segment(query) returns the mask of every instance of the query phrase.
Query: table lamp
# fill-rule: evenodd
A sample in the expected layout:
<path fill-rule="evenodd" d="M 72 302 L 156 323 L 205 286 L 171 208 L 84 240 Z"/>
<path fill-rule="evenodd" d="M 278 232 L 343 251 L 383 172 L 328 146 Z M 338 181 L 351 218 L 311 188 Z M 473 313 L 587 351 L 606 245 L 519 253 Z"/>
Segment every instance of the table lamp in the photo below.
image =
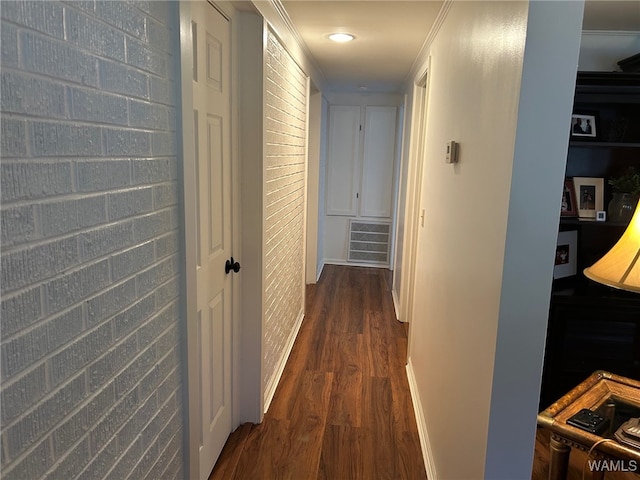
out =
<path fill-rule="evenodd" d="M 584 270 L 585 276 L 594 281 L 616 288 L 640 293 L 640 201 L 626 230 L 618 242 L 612 247 L 610 251 L 593 265 Z"/>

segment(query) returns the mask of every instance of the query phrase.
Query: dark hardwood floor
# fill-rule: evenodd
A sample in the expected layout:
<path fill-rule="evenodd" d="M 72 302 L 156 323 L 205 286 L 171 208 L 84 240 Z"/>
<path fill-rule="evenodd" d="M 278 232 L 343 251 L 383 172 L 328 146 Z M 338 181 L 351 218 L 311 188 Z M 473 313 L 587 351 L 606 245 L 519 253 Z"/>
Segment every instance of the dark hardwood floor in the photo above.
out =
<path fill-rule="evenodd" d="M 317 286 L 307 287 L 307 312 L 271 405 L 260 425 L 243 424 L 230 436 L 209 480 L 252 479 L 368 479 L 425 479 L 426 476 L 405 369 L 407 340 L 407 327 L 395 319 L 391 297 L 389 271 L 382 269 L 335 266 L 327 265 Z"/>
<path fill-rule="evenodd" d="M 333 480 L 422 479 L 426 477 L 406 374 L 407 325 L 396 321 L 391 300 L 389 270 L 334 266 L 326 266 L 318 284 L 307 288 L 307 312 L 271 405 L 261 425 L 244 424 L 231 434 L 209 480 L 328 479 Z M 548 475 L 548 433 L 539 429 L 537 435 L 532 480 L 546 480 Z M 567 480 L 580 480 L 586 455 L 582 452 L 573 451 Z M 638 480 L 634 474 L 608 473 L 605 480 Z"/>

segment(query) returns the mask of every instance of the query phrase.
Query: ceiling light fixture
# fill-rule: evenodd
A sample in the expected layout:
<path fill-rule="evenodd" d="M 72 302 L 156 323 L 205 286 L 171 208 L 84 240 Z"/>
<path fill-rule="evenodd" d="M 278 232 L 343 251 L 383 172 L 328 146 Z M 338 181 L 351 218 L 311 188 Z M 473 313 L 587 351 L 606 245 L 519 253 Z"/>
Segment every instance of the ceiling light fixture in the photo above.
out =
<path fill-rule="evenodd" d="M 329 39 L 335 42 L 340 43 L 345 43 L 354 40 L 354 35 L 346 33 L 334 33 L 329 35 Z"/>

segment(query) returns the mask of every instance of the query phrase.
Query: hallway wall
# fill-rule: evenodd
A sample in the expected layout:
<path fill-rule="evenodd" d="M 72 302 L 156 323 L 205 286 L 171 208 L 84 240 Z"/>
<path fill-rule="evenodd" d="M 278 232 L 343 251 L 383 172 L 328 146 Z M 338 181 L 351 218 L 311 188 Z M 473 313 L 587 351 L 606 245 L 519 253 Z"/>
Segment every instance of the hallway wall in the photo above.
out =
<path fill-rule="evenodd" d="M 21 2 L 2 3 L 2 152 L 1 179 L 2 193 L 1 418 L 2 478 L 77 478 L 183 478 L 183 419 L 180 353 L 180 244 L 176 148 L 175 69 L 177 17 L 175 4 L 160 2 Z"/>
<path fill-rule="evenodd" d="M 534 436 L 555 246 L 565 159 L 577 60 L 582 9 L 581 2 L 514 2 L 453 2 L 435 38 L 422 57 L 423 70 L 430 59 L 426 139 L 421 203 L 426 212 L 424 228 L 419 227 L 413 312 L 411 320 L 409 370 L 430 478 L 526 478 L 530 475 L 534 444 Z M 459 164 L 445 163 L 445 144 L 452 139 L 459 143 Z M 460 462 L 460 452 L 465 451 L 465 462 Z"/>
<path fill-rule="evenodd" d="M 436 479 L 483 478 L 494 355 L 499 311 L 500 284 L 502 271 L 519 90 L 526 30 L 527 4 L 523 2 L 501 2 L 499 7 L 486 2 L 453 3 L 430 49 L 431 62 L 421 209 L 425 209 L 425 224 L 418 231 L 414 304 L 410 336 L 410 359 L 421 400 Z M 444 147 L 449 139 L 459 142 L 459 165 L 445 164 Z M 455 452 L 466 451 L 464 462 L 455 461 Z M 458 434 L 464 425 L 465 435 Z"/>
<path fill-rule="evenodd" d="M 264 189 L 264 217 L 263 222 L 264 242 L 264 296 L 263 381 L 266 406 L 270 402 L 304 313 L 305 283 L 305 232 L 307 148 L 307 105 L 308 79 L 270 29 L 267 34 L 265 60 L 265 88 Z"/>

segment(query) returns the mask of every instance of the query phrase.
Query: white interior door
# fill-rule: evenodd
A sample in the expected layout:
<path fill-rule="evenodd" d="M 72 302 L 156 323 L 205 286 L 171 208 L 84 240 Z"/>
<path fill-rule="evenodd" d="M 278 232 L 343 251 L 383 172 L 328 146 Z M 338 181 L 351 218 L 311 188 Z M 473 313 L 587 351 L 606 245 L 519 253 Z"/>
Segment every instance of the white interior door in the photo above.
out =
<path fill-rule="evenodd" d="M 394 168 L 396 153 L 396 128 L 397 108 L 393 106 L 366 106 L 365 111 L 365 121 L 364 152 L 362 174 L 362 200 L 360 206 L 360 216 L 371 217 L 391 218 L 391 213 L 394 179 Z"/>
<path fill-rule="evenodd" d="M 231 158 L 231 96 L 230 91 L 231 69 L 231 30 L 229 20 L 207 2 L 192 2 L 192 31 L 194 59 L 193 85 L 194 131 L 196 169 L 197 229 L 196 236 L 197 344 L 191 343 L 190 348 L 197 346 L 199 363 L 188 368 L 198 368 L 198 375 L 189 377 L 199 379 L 198 397 L 200 401 L 199 478 L 207 479 L 232 429 L 231 389 L 232 301 L 232 273 L 225 273 L 225 262 L 232 257 Z"/>
<path fill-rule="evenodd" d="M 332 105 L 329 110 L 329 145 L 327 175 L 326 214 L 331 215 L 357 215 L 357 199 L 359 180 L 360 134 L 360 106 L 336 106 Z"/>

